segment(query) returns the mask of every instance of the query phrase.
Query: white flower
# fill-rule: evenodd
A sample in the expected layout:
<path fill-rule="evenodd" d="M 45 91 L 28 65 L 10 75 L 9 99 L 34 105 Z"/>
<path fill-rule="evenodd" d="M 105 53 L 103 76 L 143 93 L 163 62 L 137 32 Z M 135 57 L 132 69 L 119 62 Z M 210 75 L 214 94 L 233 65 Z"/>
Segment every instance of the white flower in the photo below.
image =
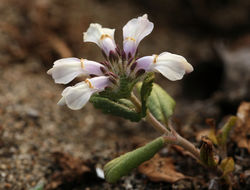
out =
<path fill-rule="evenodd" d="M 86 33 L 85 31 L 83 38 L 84 42 L 91 42 L 95 43 L 103 50 L 107 57 L 108 55 L 108 58 L 111 51 L 116 52 L 116 45 L 114 39 L 114 35 L 115 29 L 103 28 L 102 27 L 100 24 L 90 24 L 89 28 L 88 28 Z"/>
<path fill-rule="evenodd" d="M 93 93 L 100 92 L 102 91 L 110 84 L 109 77 L 103 76 L 99 76 L 101 77 L 90 78 L 92 79 L 87 79 L 83 82 L 78 83 L 74 86 L 68 87 L 62 92 L 62 98 L 59 100 L 58 105 L 64 105 L 66 104 L 70 109 L 74 110 L 78 110 L 82 108 L 89 100 Z"/>
<path fill-rule="evenodd" d="M 63 58 L 65 59 L 60 59 L 54 62 L 53 68 L 52 68 L 46 73 L 51 74 L 56 83 L 62 84 L 66 84 L 73 80 L 76 77 L 80 75 L 103 75 L 103 74 L 100 68 L 104 66 L 99 63 L 85 59 L 71 58 Z"/>
<path fill-rule="evenodd" d="M 159 55 L 146 56 L 141 58 L 136 61 L 137 63 L 136 69 L 139 70 L 139 69 L 143 69 L 146 71 L 152 71 L 159 72 L 167 78 L 173 81 L 182 79 L 185 73 L 189 73 L 193 71 L 193 68 L 191 64 L 189 64 L 185 58 L 179 55 L 173 54 L 168 52 L 164 52 Z"/>
<path fill-rule="evenodd" d="M 145 72 L 159 72 L 167 78 L 173 81 L 182 79 L 185 73 L 193 72 L 193 67 L 189 64 L 185 58 L 179 55 L 164 52 L 158 55 L 147 56 L 137 59 L 136 54 L 138 46 L 141 40 L 151 33 L 154 27 L 153 23 L 149 21 L 146 14 L 140 17 L 132 19 L 123 27 L 123 50 L 121 50 L 115 45 L 114 36 L 115 29 L 104 28 L 99 24 L 91 24 L 84 34 L 84 42 L 94 42 L 103 50 L 106 61 L 100 63 L 86 59 L 70 58 L 66 58 L 55 61 L 53 67 L 46 73 L 51 74 L 56 83 L 66 84 L 73 80 L 77 76 L 82 75 L 89 76 L 90 78 L 73 86 L 67 87 L 62 93 L 62 97 L 58 103 L 60 105 L 65 105 L 74 110 L 81 109 L 89 100 L 92 94 L 104 91 L 106 87 L 109 87 L 112 92 L 119 97 L 123 98 L 124 90 L 130 91 L 132 89 L 129 85 L 134 84 L 145 76 Z"/>
<path fill-rule="evenodd" d="M 123 48 L 128 58 L 129 54 L 133 57 L 135 54 L 137 50 L 137 48 L 141 40 L 145 37 L 151 33 L 154 27 L 154 24 L 148 20 L 147 15 L 147 14 L 137 18 L 131 19 L 123 28 Z"/>

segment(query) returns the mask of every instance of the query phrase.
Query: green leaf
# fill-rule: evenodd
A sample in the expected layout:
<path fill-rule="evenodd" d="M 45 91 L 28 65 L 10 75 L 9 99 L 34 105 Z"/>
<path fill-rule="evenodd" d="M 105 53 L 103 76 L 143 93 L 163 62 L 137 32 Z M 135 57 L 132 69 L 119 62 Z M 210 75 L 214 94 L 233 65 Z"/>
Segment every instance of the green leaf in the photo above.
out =
<path fill-rule="evenodd" d="M 229 134 L 233 126 L 235 125 L 237 117 L 235 116 L 231 116 L 221 129 L 218 133 L 217 136 L 217 140 L 219 145 L 225 145 L 227 141 Z"/>
<path fill-rule="evenodd" d="M 154 77 L 154 73 L 148 73 L 142 84 L 140 92 L 141 96 L 141 111 L 142 117 L 145 117 L 146 115 L 147 107 L 146 102 L 147 104 L 147 100 L 151 93 L 153 85 Z"/>
<path fill-rule="evenodd" d="M 118 180 L 123 176 L 126 175 L 141 164 L 146 161 L 152 158 L 164 145 L 164 138 L 160 137 L 142 147 L 139 148 L 120 156 L 120 157 L 114 159 L 108 163 L 104 166 L 105 179 L 110 183 L 114 183 Z"/>
<path fill-rule="evenodd" d="M 114 101 L 104 97 L 102 97 L 98 95 L 95 95 L 90 98 L 90 102 L 97 108 L 102 110 L 105 113 L 111 114 L 117 116 L 124 117 L 122 118 L 128 119 L 135 122 L 140 121 L 141 117 L 141 114 L 136 112 L 134 105 L 130 101 L 125 99 L 121 99 L 117 101 Z"/>
<path fill-rule="evenodd" d="M 163 89 L 158 85 L 155 83 L 153 83 L 152 91 L 151 91 L 150 95 L 147 99 L 147 107 L 157 120 L 167 125 L 168 121 L 168 118 L 173 114 L 175 107 L 176 104 L 173 98 Z M 141 92 L 142 87 L 142 83 L 138 83 L 137 86 L 136 85 L 138 91 Z"/>
<path fill-rule="evenodd" d="M 173 98 L 164 90 L 158 85 L 154 83 L 153 86 L 151 93 L 147 101 L 147 105 L 150 111 L 154 116 L 157 120 L 165 124 L 167 124 L 168 120 L 169 117 L 173 114 L 174 110 L 176 104 Z"/>

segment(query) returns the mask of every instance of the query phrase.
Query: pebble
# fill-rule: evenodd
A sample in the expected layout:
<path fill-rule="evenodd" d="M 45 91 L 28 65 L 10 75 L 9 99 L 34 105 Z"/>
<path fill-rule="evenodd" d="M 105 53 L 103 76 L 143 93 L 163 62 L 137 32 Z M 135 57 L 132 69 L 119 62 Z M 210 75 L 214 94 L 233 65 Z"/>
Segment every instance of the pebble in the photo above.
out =
<path fill-rule="evenodd" d="M 29 106 L 26 110 L 26 112 L 27 116 L 28 116 L 32 118 L 37 119 L 39 116 L 39 112 L 37 110 L 30 107 Z"/>

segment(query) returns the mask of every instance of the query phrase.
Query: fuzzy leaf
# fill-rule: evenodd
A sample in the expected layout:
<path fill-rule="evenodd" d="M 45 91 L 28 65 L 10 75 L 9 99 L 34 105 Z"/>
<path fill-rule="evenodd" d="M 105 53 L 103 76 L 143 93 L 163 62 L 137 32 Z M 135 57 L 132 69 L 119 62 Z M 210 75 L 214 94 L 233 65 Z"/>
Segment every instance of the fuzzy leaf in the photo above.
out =
<path fill-rule="evenodd" d="M 132 103 L 128 100 L 124 99 L 121 99 L 117 101 L 114 101 L 104 97 L 102 97 L 98 95 L 95 95 L 91 97 L 90 101 L 96 108 L 100 109 L 105 113 L 107 113 L 113 115 L 122 117 L 126 119 L 128 119 L 135 122 L 140 121 L 141 117 L 141 114 L 136 112 L 135 109 L 135 108 Z"/>
<path fill-rule="evenodd" d="M 117 101 L 116 100 L 124 98 L 129 98 L 133 89 L 134 85 L 136 84 L 137 80 L 133 80 L 130 78 L 126 76 L 120 76 L 120 77 L 118 81 L 118 85 L 114 87 L 111 89 L 107 89 L 104 91 L 100 92 L 100 94 L 103 98 L 104 97 Z"/>
<path fill-rule="evenodd" d="M 164 138 L 160 137 L 142 147 L 138 148 L 119 157 L 114 159 L 106 164 L 104 167 L 105 178 L 108 182 L 113 183 L 114 183 L 118 180 L 123 176 L 127 174 L 144 162 L 152 158 L 164 145 Z"/>
<path fill-rule="evenodd" d="M 150 95 L 147 99 L 147 104 L 146 102 L 147 107 L 157 120 L 167 125 L 168 122 L 168 118 L 173 114 L 174 110 L 176 104 L 173 98 L 163 89 L 158 85 L 155 83 L 153 83 L 152 91 L 151 91 Z M 142 83 L 138 83 L 137 85 L 137 89 L 140 93 L 142 88 Z"/>
<path fill-rule="evenodd" d="M 173 98 L 164 90 L 158 85 L 154 83 L 153 86 L 151 93 L 147 101 L 147 104 L 148 108 L 152 114 L 156 117 L 157 120 L 165 124 L 167 124 L 168 118 L 172 115 L 174 111 L 175 105 L 176 104 Z"/>
<path fill-rule="evenodd" d="M 145 117 L 146 115 L 147 105 L 146 105 L 148 97 L 150 96 L 152 90 L 154 78 L 154 73 L 148 73 L 148 74 L 144 80 L 142 84 L 140 92 L 141 96 L 141 106 L 142 104 L 141 111 L 142 117 Z"/>

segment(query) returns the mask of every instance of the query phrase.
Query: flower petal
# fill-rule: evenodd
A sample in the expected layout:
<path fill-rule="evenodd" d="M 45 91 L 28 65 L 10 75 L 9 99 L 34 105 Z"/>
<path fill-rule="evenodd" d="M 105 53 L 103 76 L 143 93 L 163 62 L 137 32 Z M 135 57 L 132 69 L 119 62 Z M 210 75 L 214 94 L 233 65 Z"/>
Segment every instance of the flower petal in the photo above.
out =
<path fill-rule="evenodd" d="M 78 110 L 82 108 L 89 100 L 91 96 L 95 91 L 95 90 L 89 88 L 89 86 L 85 83 L 84 83 L 74 87 L 68 87 L 68 89 L 66 93 L 64 95 L 65 101 L 68 107 L 73 110 Z"/>
<path fill-rule="evenodd" d="M 182 79 L 185 73 L 186 72 L 182 69 L 178 68 L 178 66 L 168 66 L 160 65 L 162 66 L 157 66 L 156 65 L 155 70 L 159 72 L 165 77 L 172 81 L 174 81 Z"/>
<path fill-rule="evenodd" d="M 74 110 L 78 110 L 82 108 L 89 100 L 92 94 L 98 92 L 103 91 L 110 83 L 107 76 L 99 76 L 101 77 L 96 77 L 89 79 L 87 79 L 83 82 L 78 83 L 74 86 L 71 86 L 64 89 L 62 93 L 62 98 L 59 100 L 58 105 L 64 105 L 66 104 L 70 109 Z"/>
<path fill-rule="evenodd" d="M 83 37 L 84 42 L 91 42 L 95 43 L 104 51 L 107 56 L 109 56 L 110 51 L 114 51 L 114 53 L 116 49 L 116 45 L 114 39 L 114 35 L 115 29 L 104 28 L 103 29 L 101 25 L 96 23 L 94 24 L 92 23 L 84 34 Z"/>
<path fill-rule="evenodd" d="M 130 52 L 132 56 L 134 56 L 136 52 L 138 46 L 141 40 L 152 32 L 154 25 L 153 23 L 148 20 L 147 15 L 148 14 L 146 14 L 142 16 L 137 18 L 131 19 L 123 28 L 123 47 L 125 52 L 127 56 L 128 56 Z"/>
<path fill-rule="evenodd" d="M 137 63 L 136 70 L 143 69 L 146 71 L 148 71 L 152 70 L 153 60 L 154 62 L 154 57 L 152 56 L 145 56 L 141 58 L 140 58 L 137 60 L 136 61 Z"/>
<path fill-rule="evenodd" d="M 100 67 L 104 67 L 101 64 L 93 61 L 85 60 L 87 59 L 69 58 L 62 58 L 64 59 L 60 59 L 54 62 L 53 68 L 52 68 L 46 73 L 51 74 L 56 83 L 65 84 L 69 83 L 71 81 L 76 77 L 80 75 L 87 75 L 92 74 L 97 75 L 101 75 L 103 74 L 101 70 L 100 71 Z"/>
<path fill-rule="evenodd" d="M 146 71 L 154 71 L 159 72 L 167 78 L 173 81 L 182 79 L 184 74 L 188 73 L 193 71 L 193 67 L 189 64 L 185 58 L 179 55 L 173 54 L 168 52 L 164 52 L 159 55 L 146 56 L 136 60 L 137 64 L 136 69 L 137 72 L 139 69 L 143 69 Z"/>
<path fill-rule="evenodd" d="M 86 73 L 90 74 L 89 75 L 91 74 L 99 76 L 104 74 L 103 73 L 101 69 L 101 67 L 105 67 L 103 65 L 97 62 L 88 60 L 86 59 L 82 59 L 81 67 L 82 67 L 84 71 L 85 69 Z"/>
<path fill-rule="evenodd" d="M 57 105 L 62 106 L 66 104 L 65 98 L 63 97 L 58 101 Z"/>
<path fill-rule="evenodd" d="M 52 75 L 52 76 L 56 83 L 65 84 L 71 81 L 76 77 L 81 74 L 84 74 L 84 70 L 82 69 L 81 68 L 81 63 L 80 59 L 76 58 L 63 58 L 65 59 L 60 59 L 54 62 L 53 68 L 49 69 L 47 73 Z"/>
<path fill-rule="evenodd" d="M 167 78 L 173 81 L 182 79 L 184 74 L 187 73 L 194 71 L 192 65 L 189 64 L 185 58 L 179 55 L 174 54 L 167 52 L 163 52 L 165 53 L 161 53 L 158 57 L 157 55 L 152 55 L 154 56 L 154 60 L 153 65 L 154 70 L 159 72 Z"/>
<path fill-rule="evenodd" d="M 87 82 L 89 85 L 91 87 L 98 90 L 98 92 L 103 91 L 107 86 L 111 84 L 108 76 L 98 76 L 100 77 L 96 77 L 89 79 L 88 79 L 84 82 Z"/>

